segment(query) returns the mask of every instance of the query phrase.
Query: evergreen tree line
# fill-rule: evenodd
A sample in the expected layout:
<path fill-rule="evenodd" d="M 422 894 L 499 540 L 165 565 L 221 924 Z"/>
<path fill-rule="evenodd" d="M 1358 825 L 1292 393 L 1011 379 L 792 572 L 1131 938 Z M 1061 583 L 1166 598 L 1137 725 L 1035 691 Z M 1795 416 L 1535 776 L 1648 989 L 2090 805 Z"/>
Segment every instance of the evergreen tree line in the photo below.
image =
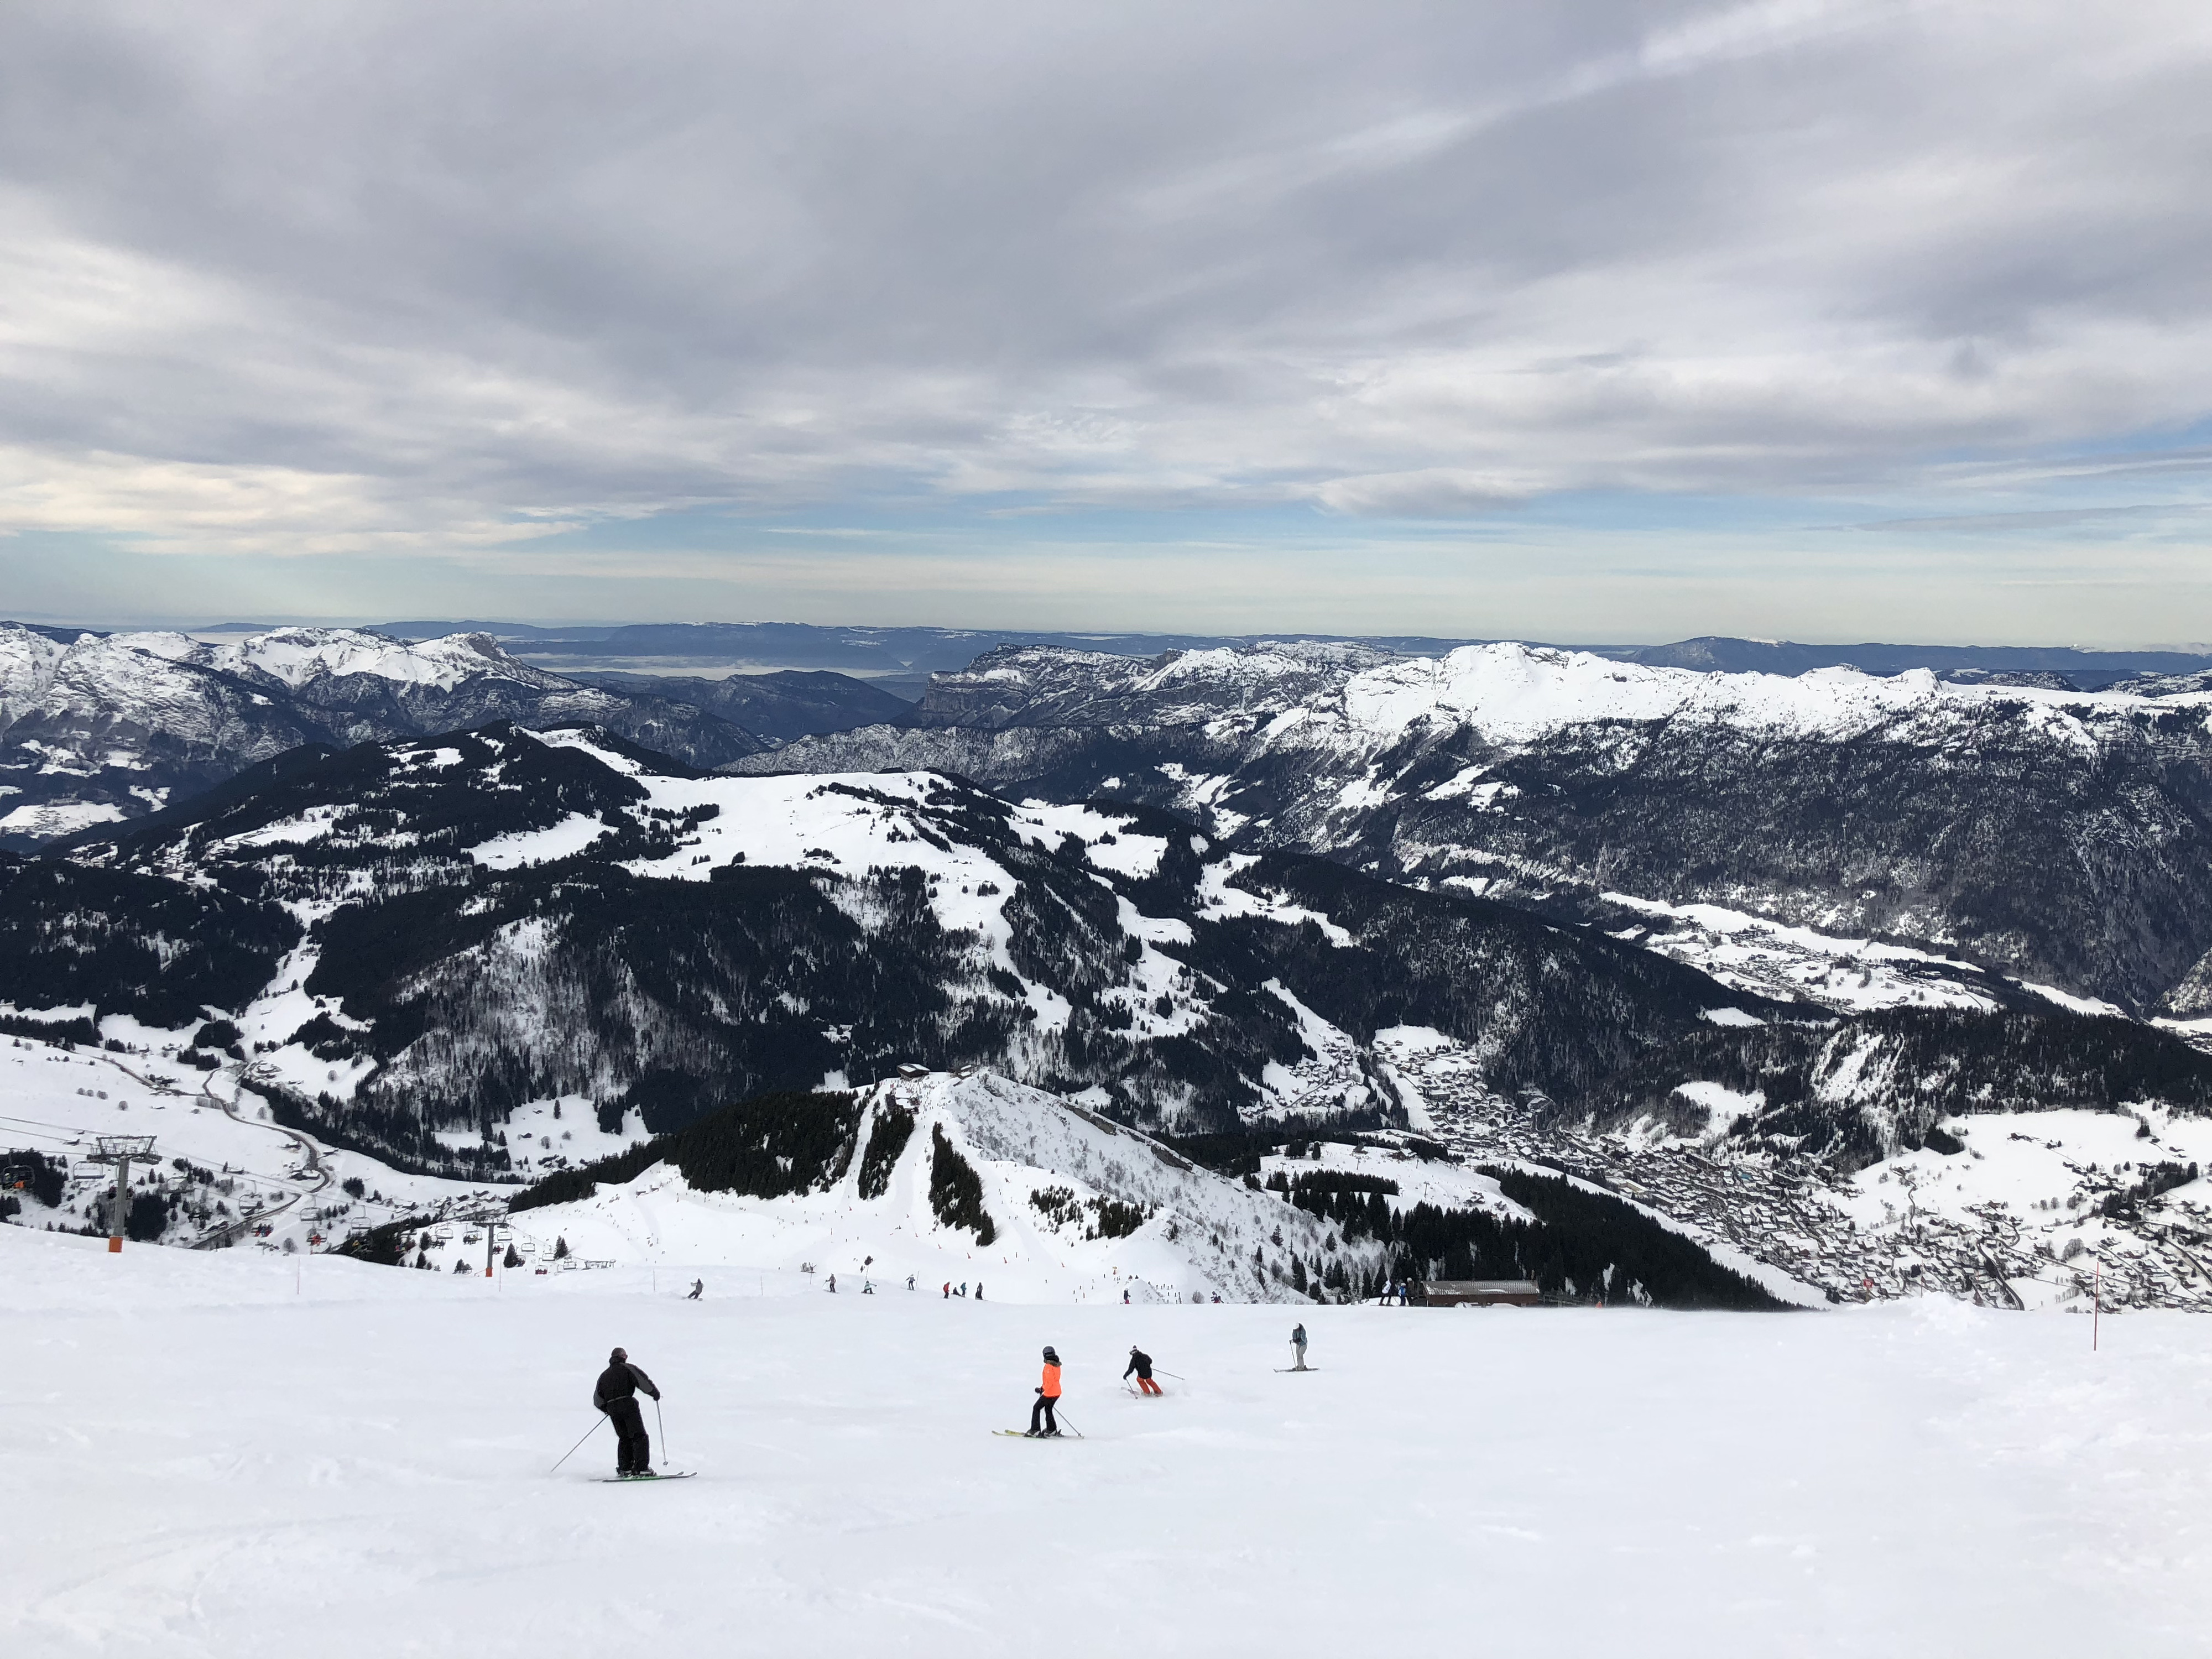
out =
<path fill-rule="evenodd" d="M 1348 1244 L 1381 1244 L 1382 1263 L 1365 1280 L 1365 1294 L 1397 1279 L 1531 1279 L 1551 1297 L 1626 1297 L 1632 1284 L 1654 1305 L 1671 1308 L 1765 1310 L 1784 1306 L 1757 1284 L 1714 1261 L 1700 1247 L 1616 1199 L 1522 1171 L 1488 1170 L 1509 1197 L 1535 1215 L 1533 1221 L 1422 1201 L 1401 1209 L 1390 1204 L 1396 1185 L 1382 1178 L 1343 1172 L 1314 1172 L 1286 1194 L 1292 1205 L 1337 1224 Z M 1331 1273 L 1323 1282 L 1351 1284 L 1341 1273 Z"/>
<path fill-rule="evenodd" d="M 860 1197 L 869 1200 L 880 1198 L 887 1192 L 895 1167 L 909 1142 L 917 1121 L 914 1111 L 888 1101 L 878 1108 L 861 1161 L 856 1185 Z"/>
<path fill-rule="evenodd" d="M 625 1183 L 659 1162 L 674 1164 L 692 1188 L 770 1199 L 815 1189 L 842 1178 L 850 1159 L 860 1109 L 859 1096 L 854 1093 L 781 1091 L 759 1096 L 721 1109 L 688 1126 L 585 1166 L 556 1173 L 526 1188 L 511 1201 L 510 1209 L 517 1211 L 589 1199 L 602 1183 Z"/>
<path fill-rule="evenodd" d="M 51 1157 L 33 1149 L 14 1149 L 0 1154 L 0 1170 L 5 1170 L 9 1196 L 19 1188 L 46 1208 L 58 1207 L 63 1199 L 68 1171 L 66 1159 Z"/>
<path fill-rule="evenodd" d="M 974 1231 L 981 1245 L 990 1245 L 997 1237 L 995 1224 L 985 1206 L 981 1181 L 975 1170 L 945 1136 L 941 1126 L 933 1125 L 933 1150 L 929 1196 L 933 1212 L 943 1225 Z"/>

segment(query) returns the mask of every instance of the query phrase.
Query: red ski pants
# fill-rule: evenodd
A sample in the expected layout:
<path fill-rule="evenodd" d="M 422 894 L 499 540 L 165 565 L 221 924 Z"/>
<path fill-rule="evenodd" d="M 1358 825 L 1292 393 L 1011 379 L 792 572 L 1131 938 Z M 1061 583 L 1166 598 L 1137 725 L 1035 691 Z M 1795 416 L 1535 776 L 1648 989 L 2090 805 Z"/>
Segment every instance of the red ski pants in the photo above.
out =
<path fill-rule="evenodd" d="M 1138 1381 L 1138 1385 L 1142 1394 L 1157 1395 L 1163 1392 L 1155 1381 L 1148 1377 L 1140 1377 Z"/>

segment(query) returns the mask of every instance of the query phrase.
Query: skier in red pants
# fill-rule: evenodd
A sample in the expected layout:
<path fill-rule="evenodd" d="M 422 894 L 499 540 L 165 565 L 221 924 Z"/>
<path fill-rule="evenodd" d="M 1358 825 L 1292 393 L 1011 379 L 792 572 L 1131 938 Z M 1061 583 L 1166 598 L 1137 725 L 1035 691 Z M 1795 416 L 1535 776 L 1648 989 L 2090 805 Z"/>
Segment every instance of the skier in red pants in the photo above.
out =
<path fill-rule="evenodd" d="M 1146 1395 L 1161 1395 L 1163 1391 L 1152 1376 L 1152 1362 L 1150 1356 L 1133 1346 L 1128 1366 L 1125 1370 L 1123 1377 L 1125 1382 L 1133 1371 L 1136 1375 L 1140 1393 Z"/>

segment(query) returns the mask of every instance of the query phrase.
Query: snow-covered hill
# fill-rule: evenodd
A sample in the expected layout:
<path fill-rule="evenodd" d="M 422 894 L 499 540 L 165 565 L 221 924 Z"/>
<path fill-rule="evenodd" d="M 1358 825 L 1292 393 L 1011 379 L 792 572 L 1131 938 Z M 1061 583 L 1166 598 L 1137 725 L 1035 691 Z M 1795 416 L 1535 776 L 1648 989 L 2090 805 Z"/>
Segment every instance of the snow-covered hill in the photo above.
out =
<path fill-rule="evenodd" d="M 338 746 L 515 719 L 546 726 L 592 722 L 702 767 L 760 750 L 763 742 L 720 716 L 660 697 L 584 685 L 513 659 L 483 634 L 405 642 L 349 629 L 289 628 L 214 645 L 171 632 L 85 635 L 66 643 L 15 623 L 0 623 L 0 843 L 25 847 L 99 824 L 141 817 L 218 784 L 250 765 L 307 744 Z"/>
<path fill-rule="evenodd" d="M 1394 877 L 1501 897 L 1619 929 L 1647 925 L 1633 905 L 1711 905 L 1833 938 L 1893 942 L 2146 1013 L 2200 1014 L 2212 931 L 2212 692 L 2184 680 L 2152 695 L 1947 682 L 1923 669 L 1883 679 L 1836 667 L 1796 676 L 1704 672 L 1498 643 L 1412 660 L 1371 660 L 1352 650 L 1273 647 L 1174 653 L 1146 661 L 1041 648 L 1002 651 L 933 682 L 913 727 L 876 727 L 813 738 L 732 765 L 738 771 L 936 767 L 1016 793 L 1066 801 L 1107 794 L 1190 813 L 1237 849 L 1296 848 Z"/>
<path fill-rule="evenodd" d="M 807 1265 L 825 1287 L 835 1274 L 840 1292 L 903 1290 L 908 1277 L 938 1294 L 948 1282 L 1006 1301 L 1310 1301 L 1292 1280 L 1316 1284 L 1339 1261 L 1370 1273 L 1381 1257 L 1376 1244 L 1348 1245 L 1335 1229 L 1265 1193 L 1201 1168 L 1156 1141 L 1058 1097 L 983 1072 L 887 1080 L 864 1093 L 843 1166 L 817 1188 L 772 1198 L 696 1188 L 668 1162 L 570 1201 L 516 1209 L 516 1226 L 543 1261 L 562 1242 L 574 1255 L 632 1265 L 663 1262 L 794 1272 Z M 934 1171 L 950 1158 L 972 1169 L 991 1237 L 946 1218 Z"/>

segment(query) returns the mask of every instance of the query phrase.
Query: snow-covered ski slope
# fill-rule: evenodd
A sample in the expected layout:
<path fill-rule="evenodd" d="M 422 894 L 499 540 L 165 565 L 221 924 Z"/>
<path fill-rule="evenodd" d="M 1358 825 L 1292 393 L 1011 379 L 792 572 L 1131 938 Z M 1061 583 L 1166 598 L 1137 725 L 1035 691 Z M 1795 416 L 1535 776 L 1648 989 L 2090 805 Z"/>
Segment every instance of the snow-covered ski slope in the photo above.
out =
<path fill-rule="evenodd" d="M 1441 1653 L 1692 1656 L 2202 1654 L 2212 1548 L 2201 1497 L 2212 1478 L 2212 1322 L 2164 1312 L 2106 1318 L 2095 1354 L 2087 1318 L 2022 1318 L 1936 1302 L 1820 1315 L 1307 1309 L 1315 1376 L 1287 1377 L 1289 1309 L 949 1303 L 933 1294 L 744 1296 L 711 1273 L 702 1303 L 638 1270 L 485 1280 L 256 1255 L 132 1249 L 0 1227 L 0 1313 L 11 1342 L 0 1436 L 13 1521 L 0 1562 L 0 1651 L 52 1659 L 85 1656 L 626 1656 Z M 613 1462 L 604 1427 L 555 1475 L 552 1462 L 592 1425 L 591 1381 L 619 1342 L 664 1389 L 669 1453 L 699 1479 L 650 1493 L 597 1485 Z M 991 1437 L 1024 1422 L 1045 1342 L 1066 1359 L 1065 1418 L 1087 1437 L 1042 1445 Z M 1140 1402 L 1117 1382 L 1132 1342 L 1155 1356 L 1168 1396 Z"/>
<path fill-rule="evenodd" d="M 945 1284 L 981 1285 L 992 1298 L 1059 1304 L 1103 1301 L 1154 1304 L 1218 1295 L 1231 1301 L 1309 1301 L 1291 1287 L 1285 1250 L 1314 1265 L 1339 1253 L 1366 1271 L 1377 1260 L 1375 1246 L 1344 1247 L 1331 1226 L 1276 1198 L 1193 1164 L 1155 1141 L 1040 1091 L 987 1073 L 883 1083 L 872 1091 L 854 1144 L 868 1149 L 893 1115 L 912 1114 L 913 1127 L 872 1197 L 867 1191 L 870 1156 L 860 1149 L 827 1189 L 769 1200 L 695 1189 L 665 1163 L 582 1200 L 516 1212 L 514 1225 L 544 1261 L 561 1241 L 574 1257 L 626 1264 L 705 1264 L 792 1273 L 810 1264 L 821 1284 L 837 1275 L 840 1294 L 901 1289 L 908 1275 L 940 1297 Z M 938 1135 L 976 1172 L 994 1237 L 986 1245 L 973 1230 L 947 1224 L 932 1208 L 931 1189 Z M 1100 1225 L 1102 1202 L 1143 1212 L 1143 1221 L 1119 1237 Z"/>

